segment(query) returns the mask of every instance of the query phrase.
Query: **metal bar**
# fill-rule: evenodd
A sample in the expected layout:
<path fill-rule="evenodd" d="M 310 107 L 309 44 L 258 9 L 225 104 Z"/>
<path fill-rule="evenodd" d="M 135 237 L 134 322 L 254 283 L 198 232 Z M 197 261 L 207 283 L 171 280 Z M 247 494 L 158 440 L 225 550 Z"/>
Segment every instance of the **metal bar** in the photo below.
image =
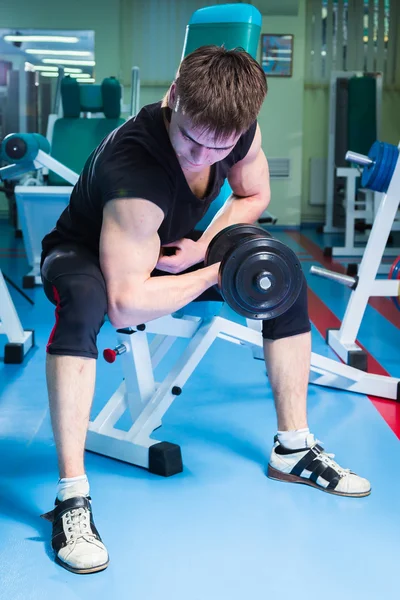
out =
<path fill-rule="evenodd" d="M 369 166 L 375 163 L 374 162 L 374 161 L 367 156 L 362 154 L 351 151 L 348 151 L 346 154 L 345 159 L 350 162 L 357 164 L 361 166 Z"/>
<path fill-rule="evenodd" d="M 326 269 L 321 267 L 313 266 L 310 269 L 310 274 L 322 277 L 330 280 L 335 281 L 344 285 L 351 288 L 355 286 L 358 281 L 353 277 Z"/>
<path fill-rule="evenodd" d="M 131 83 L 131 95 L 130 112 L 131 116 L 136 116 L 139 111 L 140 101 L 140 68 L 136 66 L 132 68 Z"/>

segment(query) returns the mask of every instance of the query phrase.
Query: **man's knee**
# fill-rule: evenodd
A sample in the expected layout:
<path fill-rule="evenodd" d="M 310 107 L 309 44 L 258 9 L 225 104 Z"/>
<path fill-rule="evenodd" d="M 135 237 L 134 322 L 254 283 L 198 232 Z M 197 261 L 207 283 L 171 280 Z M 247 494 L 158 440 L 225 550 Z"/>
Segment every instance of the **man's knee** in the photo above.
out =
<path fill-rule="evenodd" d="M 63 281 L 64 277 L 60 277 L 53 282 L 53 294 L 56 301 L 56 323 L 51 334 L 46 350 L 51 354 L 63 354 L 98 358 L 97 345 L 97 336 L 103 324 L 107 309 L 107 302 L 106 289 L 104 283 L 92 277 L 75 275 L 68 277 L 68 281 Z"/>
<path fill-rule="evenodd" d="M 101 282 L 94 278 L 81 275 L 77 275 L 69 278 L 68 286 L 61 286 L 60 303 L 59 315 L 78 330 L 84 330 L 89 327 L 99 329 L 104 320 L 105 315 L 107 311 L 107 298 L 105 285 Z M 54 286 L 57 290 L 58 281 L 56 280 Z"/>
<path fill-rule="evenodd" d="M 263 321 L 262 334 L 264 339 L 275 340 L 296 335 L 303 333 L 309 332 L 311 329 L 308 312 L 308 306 L 307 283 L 303 274 L 303 283 L 298 298 L 289 310 L 274 319 Z"/>

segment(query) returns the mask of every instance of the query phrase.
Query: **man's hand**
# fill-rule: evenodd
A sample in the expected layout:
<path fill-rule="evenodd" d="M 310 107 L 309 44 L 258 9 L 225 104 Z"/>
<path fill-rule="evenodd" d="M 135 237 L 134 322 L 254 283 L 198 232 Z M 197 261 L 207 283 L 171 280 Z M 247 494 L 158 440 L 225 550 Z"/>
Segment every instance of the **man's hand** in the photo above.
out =
<path fill-rule="evenodd" d="M 180 273 L 190 267 L 204 260 L 205 252 L 204 246 L 188 238 L 184 238 L 175 242 L 162 246 L 159 258 L 155 268 L 172 274 Z M 175 253 L 171 255 L 171 251 L 165 251 L 166 248 L 175 249 Z"/>

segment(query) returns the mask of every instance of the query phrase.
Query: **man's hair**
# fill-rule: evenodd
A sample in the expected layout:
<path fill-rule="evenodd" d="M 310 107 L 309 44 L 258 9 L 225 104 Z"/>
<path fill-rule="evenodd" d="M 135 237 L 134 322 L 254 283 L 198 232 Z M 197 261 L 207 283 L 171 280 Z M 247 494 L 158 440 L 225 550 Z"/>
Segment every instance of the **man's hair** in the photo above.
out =
<path fill-rule="evenodd" d="M 175 82 L 177 87 L 177 96 L 179 103 L 179 110 L 188 115 L 194 126 L 214 134 L 217 139 L 234 134 L 240 134 L 247 130 L 256 119 L 267 92 L 266 76 L 260 65 L 246 52 L 241 48 L 230 50 L 217 46 L 210 45 L 200 47 L 184 58 L 180 65 Z"/>

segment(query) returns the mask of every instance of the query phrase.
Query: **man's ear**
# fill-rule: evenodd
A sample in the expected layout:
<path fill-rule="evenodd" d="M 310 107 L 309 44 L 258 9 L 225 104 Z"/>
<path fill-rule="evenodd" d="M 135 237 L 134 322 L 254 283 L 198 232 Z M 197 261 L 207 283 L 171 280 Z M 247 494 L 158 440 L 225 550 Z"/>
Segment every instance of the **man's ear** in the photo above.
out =
<path fill-rule="evenodd" d="M 176 83 L 173 83 L 171 86 L 168 97 L 168 105 L 171 110 L 174 111 L 176 107 L 177 94 L 176 91 Z"/>

